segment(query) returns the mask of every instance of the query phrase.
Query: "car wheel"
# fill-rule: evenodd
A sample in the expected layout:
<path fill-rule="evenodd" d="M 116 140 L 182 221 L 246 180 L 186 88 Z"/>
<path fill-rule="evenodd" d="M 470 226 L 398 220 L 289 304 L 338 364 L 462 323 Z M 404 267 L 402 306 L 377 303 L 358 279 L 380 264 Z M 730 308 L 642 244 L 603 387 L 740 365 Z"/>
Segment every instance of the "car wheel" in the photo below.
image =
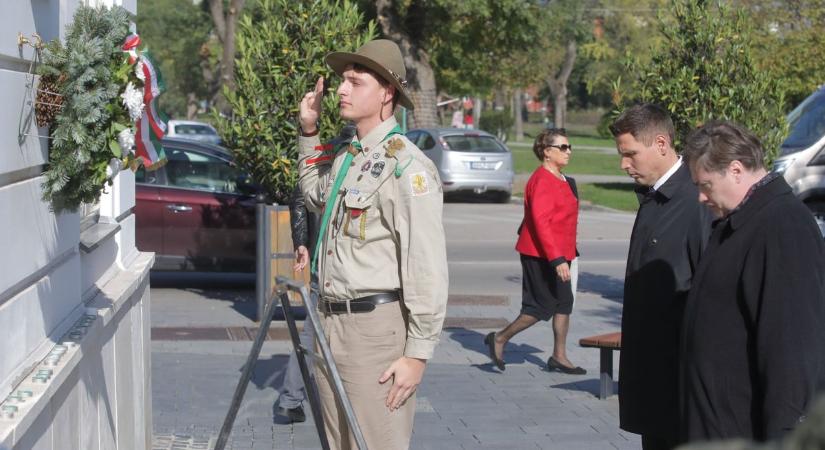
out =
<path fill-rule="evenodd" d="M 814 217 L 822 235 L 825 237 L 825 201 L 810 201 L 805 203 L 811 211 Z"/>
<path fill-rule="evenodd" d="M 497 195 L 497 201 L 500 203 L 509 203 L 511 199 L 511 193 L 509 192 L 501 192 L 501 193 Z"/>

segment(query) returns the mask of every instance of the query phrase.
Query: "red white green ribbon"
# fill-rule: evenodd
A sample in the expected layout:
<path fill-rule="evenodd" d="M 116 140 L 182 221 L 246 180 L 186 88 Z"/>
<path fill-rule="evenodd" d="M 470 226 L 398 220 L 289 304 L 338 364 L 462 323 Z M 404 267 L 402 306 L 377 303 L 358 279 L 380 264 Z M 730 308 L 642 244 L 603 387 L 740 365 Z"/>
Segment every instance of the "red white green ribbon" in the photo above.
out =
<path fill-rule="evenodd" d="M 126 39 L 122 47 L 123 51 L 129 54 L 129 65 L 134 65 L 138 58 L 137 49 L 141 42 L 140 37 L 136 34 L 130 34 Z"/>
<path fill-rule="evenodd" d="M 139 51 L 138 47 L 141 42 L 140 38 L 136 33 L 127 37 L 122 47 L 122 51 L 129 53 L 129 64 L 138 64 L 137 69 L 142 72 L 144 85 L 143 96 L 144 107 L 142 116 L 136 122 L 136 157 L 140 159 L 147 170 L 153 170 L 165 165 L 167 158 L 160 140 L 166 135 L 168 118 L 158 111 L 157 103 L 159 95 L 165 91 L 165 84 L 157 64 L 146 50 Z"/>

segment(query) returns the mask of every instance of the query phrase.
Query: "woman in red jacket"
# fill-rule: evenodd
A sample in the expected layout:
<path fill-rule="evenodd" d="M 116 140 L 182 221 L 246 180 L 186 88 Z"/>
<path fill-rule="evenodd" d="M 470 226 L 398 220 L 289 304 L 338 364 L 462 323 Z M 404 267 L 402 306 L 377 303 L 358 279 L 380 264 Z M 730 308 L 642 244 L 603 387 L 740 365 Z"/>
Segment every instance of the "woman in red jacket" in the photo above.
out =
<path fill-rule="evenodd" d="M 560 171 L 569 163 L 572 150 L 564 129 L 548 129 L 541 132 L 535 140 L 533 151 L 541 163 L 531 176 L 525 188 L 524 197 L 524 218 L 520 228 L 516 249 L 520 254 L 523 273 L 522 294 L 522 306 L 519 316 L 499 333 L 491 332 L 484 338 L 491 358 L 500 371 L 506 368 L 502 357 L 505 344 L 515 335 L 542 320 L 553 319 L 554 345 L 553 353 L 547 362 L 548 370 L 556 370 L 570 374 L 586 374 L 585 370 L 572 364 L 566 356 L 566 340 L 573 303 L 570 264 L 576 257 L 576 236 L 578 213 L 578 201 L 573 180 L 565 177 Z"/>

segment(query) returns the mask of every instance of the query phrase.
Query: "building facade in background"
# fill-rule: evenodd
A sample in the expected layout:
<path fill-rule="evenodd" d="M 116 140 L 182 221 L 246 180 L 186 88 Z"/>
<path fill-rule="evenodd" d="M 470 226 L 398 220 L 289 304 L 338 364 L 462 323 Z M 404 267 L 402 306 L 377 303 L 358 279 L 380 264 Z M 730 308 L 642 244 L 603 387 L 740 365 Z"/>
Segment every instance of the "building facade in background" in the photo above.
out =
<path fill-rule="evenodd" d="M 62 38 L 78 4 L 118 4 L 135 14 L 138 0 L 5 0 L 0 3 L 0 204 L 0 370 L 0 450 L 51 449 L 55 450 L 146 449 L 151 445 L 151 403 L 149 275 L 153 255 L 138 252 L 135 246 L 134 177 L 131 171 L 120 171 L 97 205 L 85 205 L 79 212 L 55 214 L 42 199 L 42 174 L 48 159 L 48 129 L 35 126 L 32 107 L 37 80 L 30 72 L 35 50 L 29 45 L 18 46 L 18 32 L 29 38 L 35 32 L 45 41 Z"/>

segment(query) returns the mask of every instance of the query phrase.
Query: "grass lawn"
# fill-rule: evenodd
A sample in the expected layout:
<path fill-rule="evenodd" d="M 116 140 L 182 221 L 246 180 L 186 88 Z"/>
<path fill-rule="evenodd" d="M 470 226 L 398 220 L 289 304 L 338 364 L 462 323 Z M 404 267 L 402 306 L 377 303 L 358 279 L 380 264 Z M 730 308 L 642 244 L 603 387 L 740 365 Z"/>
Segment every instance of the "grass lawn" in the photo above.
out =
<path fill-rule="evenodd" d="M 618 155 L 610 154 L 599 151 L 589 150 L 574 150 L 571 159 L 570 163 L 565 169 L 565 173 L 576 174 L 609 175 L 626 175 L 623 171 L 618 168 L 619 160 Z M 518 146 L 510 146 L 512 152 L 514 169 L 515 173 L 532 173 L 539 164 L 538 161 L 530 148 Z"/>
<path fill-rule="evenodd" d="M 635 184 L 629 183 L 579 183 L 577 186 L 580 200 L 586 202 L 619 210 L 631 212 L 635 212 L 638 208 L 639 204 L 637 197 L 634 191 Z M 513 195 L 520 197 L 524 195 L 522 186 L 514 189 Z"/>
<path fill-rule="evenodd" d="M 585 183 L 578 186 L 579 195 L 581 200 L 619 210 L 628 211 L 637 211 L 639 204 L 638 199 L 633 189 L 635 185 L 628 183 Z"/>

